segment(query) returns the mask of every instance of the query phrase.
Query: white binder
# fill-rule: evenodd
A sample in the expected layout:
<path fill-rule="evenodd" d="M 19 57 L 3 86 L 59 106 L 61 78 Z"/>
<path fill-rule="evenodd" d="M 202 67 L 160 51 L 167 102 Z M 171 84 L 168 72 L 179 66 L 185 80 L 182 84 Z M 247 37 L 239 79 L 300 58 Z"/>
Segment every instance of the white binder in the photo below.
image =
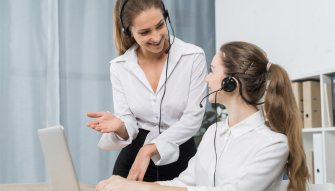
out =
<path fill-rule="evenodd" d="M 324 184 L 324 178 L 323 173 L 324 175 L 323 164 L 323 158 L 322 139 L 322 134 L 320 133 L 316 133 L 314 134 L 313 135 L 313 142 L 314 160 L 314 172 L 315 184 Z"/>

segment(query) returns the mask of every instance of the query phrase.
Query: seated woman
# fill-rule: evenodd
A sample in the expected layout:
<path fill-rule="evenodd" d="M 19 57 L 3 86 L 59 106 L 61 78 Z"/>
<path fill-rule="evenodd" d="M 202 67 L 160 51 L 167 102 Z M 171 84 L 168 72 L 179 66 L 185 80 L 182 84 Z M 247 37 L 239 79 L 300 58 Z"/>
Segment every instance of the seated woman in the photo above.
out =
<path fill-rule="evenodd" d="M 169 190 L 184 191 L 202 190 L 239 191 L 262 190 L 271 191 L 278 190 L 286 167 L 286 175 L 290 181 L 287 190 L 295 190 L 299 191 L 306 190 L 307 181 L 309 177 L 302 139 L 302 126 L 298 109 L 293 93 L 290 80 L 285 70 L 280 65 L 270 63 L 265 52 L 255 45 L 244 42 L 230 42 L 221 46 L 220 50 L 215 56 L 211 64 L 211 71 L 204 81 L 208 82 L 210 94 L 209 99 L 210 103 L 217 102 L 225 106 L 229 115 L 226 121 L 213 124 L 206 132 L 196 154 L 189 162 L 187 169 L 176 178 L 170 181 L 163 181 L 155 183 L 150 183 L 130 181 L 114 175 L 110 179 L 100 182 L 97 186 L 97 190 L 102 191 L 121 190 L 144 190 L 165 191 Z M 263 98 L 265 97 L 263 107 L 257 107 Z"/>

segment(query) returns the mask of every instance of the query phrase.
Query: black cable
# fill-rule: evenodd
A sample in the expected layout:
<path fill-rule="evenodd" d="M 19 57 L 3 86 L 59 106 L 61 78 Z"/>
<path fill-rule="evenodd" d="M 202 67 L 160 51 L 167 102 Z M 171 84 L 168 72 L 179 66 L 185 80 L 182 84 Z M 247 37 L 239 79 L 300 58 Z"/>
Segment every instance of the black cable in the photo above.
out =
<path fill-rule="evenodd" d="M 166 67 L 166 76 L 164 88 L 164 92 L 161 100 L 160 106 L 160 110 L 159 127 L 159 134 L 161 134 L 160 126 L 161 124 L 161 110 L 162 102 L 165 96 L 167 83 L 168 66 L 169 59 L 169 55 L 170 55 L 169 51 L 172 46 L 172 43 L 173 45 L 175 39 L 174 32 L 173 28 L 170 21 L 170 19 L 168 16 L 169 23 L 173 32 L 173 37 L 174 37 L 172 42 L 171 44 L 169 30 L 167 25 L 166 23 L 168 34 L 168 38 L 169 44 L 168 51 L 164 53 L 167 53 L 168 55 Z M 159 174 L 158 165 L 157 168 L 157 181 L 159 181 Z"/>
<path fill-rule="evenodd" d="M 214 188 L 215 186 L 215 176 L 216 172 L 217 160 L 216 143 L 216 139 L 217 127 L 217 100 L 216 102 L 217 98 L 217 92 L 215 95 L 215 120 L 216 126 L 214 140 L 215 158 L 216 156 L 215 160 L 216 159 L 215 165 L 214 178 Z"/>

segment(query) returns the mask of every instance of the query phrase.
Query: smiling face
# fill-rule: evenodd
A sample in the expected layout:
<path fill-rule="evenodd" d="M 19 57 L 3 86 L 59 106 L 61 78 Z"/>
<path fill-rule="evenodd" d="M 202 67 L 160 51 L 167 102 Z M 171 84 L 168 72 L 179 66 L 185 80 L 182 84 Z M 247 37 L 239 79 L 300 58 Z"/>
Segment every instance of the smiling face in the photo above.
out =
<path fill-rule="evenodd" d="M 159 9 L 154 7 L 142 12 L 137 16 L 134 19 L 132 23 L 131 32 L 132 35 L 141 48 L 142 48 L 153 53 L 158 53 L 162 51 L 164 47 L 167 30 L 162 11 L 162 10 Z"/>
<path fill-rule="evenodd" d="M 206 83 L 208 83 L 209 90 L 209 94 L 217 90 L 221 89 L 221 85 L 224 78 L 229 77 L 225 74 L 225 70 L 222 63 L 222 54 L 223 54 L 220 50 L 214 57 L 211 64 L 211 70 L 207 77 L 205 79 Z M 236 92 L 237 87 L 233 92 L 226 92 L 223 90 L 217 92 L 217 103 L 223 104 L 223 105 L 234 96 L 236 96 L 237 90 Z M 208 97 L 210 103 L 215 103 L 215 92 Z"/>

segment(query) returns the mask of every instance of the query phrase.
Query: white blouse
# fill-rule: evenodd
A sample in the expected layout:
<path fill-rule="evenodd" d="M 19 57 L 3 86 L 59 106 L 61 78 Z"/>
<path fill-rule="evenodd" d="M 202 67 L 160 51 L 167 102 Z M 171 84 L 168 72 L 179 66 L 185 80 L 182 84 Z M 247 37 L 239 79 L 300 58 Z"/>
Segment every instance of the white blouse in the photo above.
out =
<path fill-rule="evenodd" d="M 214 149 L 214 142 L 215 124 L 211 125 L 205 134 L 199 146 L 198 151 L 194 157 L 189 161 L 188 168 L 184 171 L 176 178 L 170 181 L 160 181 L 159 184 L 164 185 L 183 187 L 187 187 L 189 191 L 274 191 L 279 189 L 282 179 L 289 152 L 287 137 L 283 134 L 275 132 L 265 125 L 262 111 L 258 111 L 246 119 L 230 128 L 228 126 L 228 119 L 224 122 L 219 122 L 218 124 L 216 144 L 217 148 L 217 154 L 218 160 L 216 170 L 215 181 L 216 187 L 214 187 L 215 154 Z"/>
<path fill-rule="evenodd" d="M 127 131 L 129 135 L 129 139 L 125 140 L 113 133 L 107 133 L 103 134 L 98 145 L 101 148 L 107 150 L 116 150 L 121 149 L 130 144 L 136 137 L 140 128 L 150 131 L 147 136 L 144 145 L 149 144 L 155 144 L 158 150 L 159 154 L 151 157 L 156 165 L 164 165 L 172 163 L 178 160 L 179 156 L 179 146 L 191 138 L 197 132 L 200 127 L 205 109 L 205 101 L 202 103 L 204 107 L 200 109 L 199 104 L 201 100 L 205 95 L 207 85 L 204 80 L 207 75 L 207 69 L 205 55 L 203 50 L 195 45 L 189 44 L 175 38 L 174 44 L 171 46 L 168 67 L 168 76 L 165 96 L 162 103 L 161 134 L 159 134 L 158 126 L 159 120 L 161 99 L 164 91 L 166 72 L 166 61 L 164 66 L 156 92 L 154 92 L 143 71 L 138 64 L 136 50 L 139 46 L 135 44 L 122 55 L 111 61 L 110 69 L 113 92 L 114 114 L 125 123 Z"/>

